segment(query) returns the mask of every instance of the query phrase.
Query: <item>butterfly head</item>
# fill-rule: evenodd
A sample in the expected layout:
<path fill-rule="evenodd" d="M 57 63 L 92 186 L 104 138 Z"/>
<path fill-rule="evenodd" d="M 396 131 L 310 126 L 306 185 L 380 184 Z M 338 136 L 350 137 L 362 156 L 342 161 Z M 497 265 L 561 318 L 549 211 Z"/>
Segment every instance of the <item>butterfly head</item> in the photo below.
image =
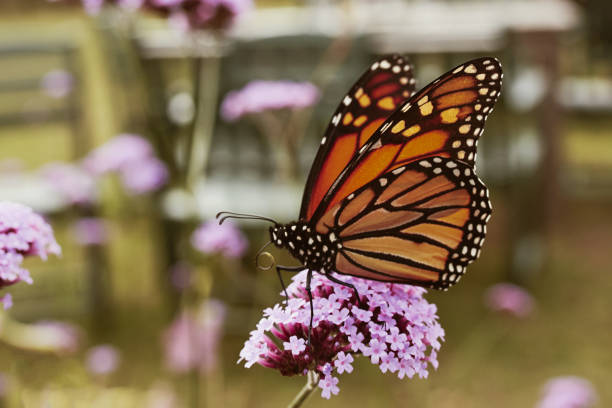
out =
<path fill-rule="evenodd" d="M 299 226 L 300 230 L 303 227 L 298 225 L 298 223 L 291 223 L 286 225 L 280 224 L 273 226 L 269 227 L 269 232 L 271 241 L 276 247 L 280 248 L 284 248 L 295 249 L 295 243 L 298 239 L 298 235 L 301 241 L 301 235 L 297 234 Z"/>

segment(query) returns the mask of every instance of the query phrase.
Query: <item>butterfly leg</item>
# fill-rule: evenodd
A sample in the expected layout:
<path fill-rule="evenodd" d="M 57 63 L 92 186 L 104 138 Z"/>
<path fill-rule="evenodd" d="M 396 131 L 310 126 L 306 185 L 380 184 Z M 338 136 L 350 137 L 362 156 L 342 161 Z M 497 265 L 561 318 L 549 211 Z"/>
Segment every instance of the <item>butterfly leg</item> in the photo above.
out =
<path fill-rule="evenodd" d="M 310 319 L 308 335 L 308 347 L 311 348 L 311 336 L 313 324 L 314 309 L 313 304 L 313 299 L 311 289 L 311 283 L 313 272 L 309 269 L 306 281 L 306 290 L 309 298 L 310 308 Z"/>
<path fill-rule="evenodd" d="M 277 275 L 280 281 L 285 297 L 285 303 L 287 303 L 289 297 L 287 292 L 286 287 L 282 278 L 281 271 L 296 272 L 303 270 L 305 268 L 302 266 L 293 266 L 295 267 L 281 266 L 277 265 L 275 269 L 276 269 Z"/>
<path fill-rule="evenodd" d="M 331 281 L 349 288 L 353 290 L 357 299 L 358 302 L 362 308 L 365 308 L 363 302 L 362 304 L 361 298 L 358 292 L 358 291 L 354 285 L 340 280 L 333 276 L 331 272 L 327 272 L 326 271 L 325 276 Z"/>

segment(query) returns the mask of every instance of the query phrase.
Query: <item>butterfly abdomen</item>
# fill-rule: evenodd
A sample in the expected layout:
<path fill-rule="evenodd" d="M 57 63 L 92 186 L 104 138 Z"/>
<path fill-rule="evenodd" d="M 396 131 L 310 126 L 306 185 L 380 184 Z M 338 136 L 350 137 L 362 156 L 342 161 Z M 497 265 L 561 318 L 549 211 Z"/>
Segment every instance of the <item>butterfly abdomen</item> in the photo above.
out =
<path fill-rule="evenodd" d="M 270 228 L 270 236 L 273 243 L 280 248 L 285 248 L 308 269 L 318 271 L 322 273 L 331 270 L 338 251 L 342 246 L 334 233 L 320 234 L 312 227 L 307 223 L 303 221 L 298 221 L 283 225 L 279 225 Z"/>

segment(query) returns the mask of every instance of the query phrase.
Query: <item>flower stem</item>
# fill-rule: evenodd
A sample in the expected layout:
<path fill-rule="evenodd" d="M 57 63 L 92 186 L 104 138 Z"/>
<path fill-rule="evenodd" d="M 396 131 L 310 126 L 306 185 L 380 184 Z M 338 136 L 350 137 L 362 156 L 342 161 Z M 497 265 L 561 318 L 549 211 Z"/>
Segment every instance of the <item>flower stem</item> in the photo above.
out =
<path fill-rule="evenodd" d="M 305 385 L 293 400 L 288 406 L 288 408 L 296 408 L 301 406 L 308 398 L 317 386 L 319 379 L 319 375 L 312 371 L 309 371 L 307 375 L 307 382 Z"/>

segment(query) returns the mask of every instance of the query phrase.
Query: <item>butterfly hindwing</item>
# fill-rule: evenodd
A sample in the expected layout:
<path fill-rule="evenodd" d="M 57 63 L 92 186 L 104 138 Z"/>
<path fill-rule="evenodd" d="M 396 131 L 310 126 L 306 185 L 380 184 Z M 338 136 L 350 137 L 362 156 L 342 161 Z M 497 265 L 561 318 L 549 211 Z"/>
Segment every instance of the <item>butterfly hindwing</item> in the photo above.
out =
<path fill-rule="evenodd" d="M 324 214 L 316 225 L 317 233 L 334 235 L 339 243 L 333 270 L 339 273 L 384 281 L 416 284 L 424 286 L 445 289 L 458 281 L 468 265 L 479 256 L 491 210 L 487 189 L 475 174 L 471 166 L 455 159 L 436 156 L 400 166 L 378 177 L 345 198 Z"/>
<path fill-rule="evenodd" d="M 322 216 L 325 212 L 357 189 L 383 174 L 411 162 L 435 155 L 458 160 L 473 168 L 475 163 L 477 142 L 483 131 L 485 120 L 492 111 L 500 93 L 502 76 L 501 65 L 496 59 L 485 57 L 466 62 L 443 75 L 401 105 L 383 124 L 360 150 L 358 154 L 350 164 L 346 166 L 336 181 L 321 200 L 312 219 Z"/>
<path fill-rule="evenodd" d="M 375 61 L 353 86 L 339 104 L 323 137 L 308 178 L 304 193 L 299 219 L 309 220 L 325 195 L 342 171 L 355 157 L 360 149 L 398 106 L 414 93 L 415 81 L 412 74 L 413 69 L 407 58 L 399 55 L 387 55 Z"/>

